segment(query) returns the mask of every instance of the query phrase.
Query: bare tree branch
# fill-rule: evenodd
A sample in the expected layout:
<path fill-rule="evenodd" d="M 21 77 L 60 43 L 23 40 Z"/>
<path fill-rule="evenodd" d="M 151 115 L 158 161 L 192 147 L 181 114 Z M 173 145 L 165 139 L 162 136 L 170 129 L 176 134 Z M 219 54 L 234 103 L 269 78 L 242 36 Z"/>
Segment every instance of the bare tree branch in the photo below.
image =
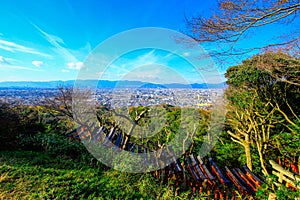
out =
<path fill-rule="evenodd" d="M 267 1 L 255 0 L 251 1 L 247 0 L 220 0 L 218 8 L 208 17 L 198 16 L 186 17 L 187 31 L 184 32 L 201 44 L 217 46 L 217 48 L 207 48 L 210 54 L 209 55 L 214 57 L 218 62 L 226 64 L 227 59 L 243 59 L 245 55 L 253 52 L 262 51 L 264 52 L 274 48 L 287 51 L 290 55 L 299 56 L 300 37 L 299 32 L 292 32 L 286 31 L 287 35 L 278 35 L 278 37 L 272 39 L 269 44 L 262 46 L 255 44 L 249 44 L 248 47 L 240 47 L 237 43 L 242 40 L 252 36 L 262 34 L 258 32 L 254 32 L 257 28 L 271 24 L 278 23 L 285 25 L 292 24 L 299 15 L 300 7 L 300 0 L 273 0 Z M 187 43 L 189 41 L 182 41 Z"/>

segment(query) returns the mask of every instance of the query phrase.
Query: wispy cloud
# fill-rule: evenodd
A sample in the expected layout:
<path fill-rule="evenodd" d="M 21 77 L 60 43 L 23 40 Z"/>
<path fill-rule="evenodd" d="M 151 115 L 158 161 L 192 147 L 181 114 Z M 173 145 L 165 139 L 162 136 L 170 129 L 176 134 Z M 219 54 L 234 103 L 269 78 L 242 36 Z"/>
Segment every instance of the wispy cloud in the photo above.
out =
<path fill-rule="evenodd" d="M 135 66 L 144 65 L 148 65 L 156 63 L 161 59 L 156 55 L 155 54 L 155 50 L 153 50 L 145 54 L 140 56 L 136 59 L 132 59 L 134 60 L 130 63 L 128 64 L 133 65 L 137 65 Z"/>
<path fill-rule="evenodd" d="M 69 63 L 68 64 L 68 68 L 71 69 L 75 70 L 79 70 L 83 67 L 84 63 L 82 62 L 71 62 Z"/>
<path fill-rule="evenodd" d="M 124 75 L 131 72 L 132 71 L 136 68 L 138 68 L 142 66 L 158 65 L 168 65 L 168 62 L 171 58 L 171 54 L 164 55 L 160 55 L 155 53 L 155 49 L 144 54 L 140 55 L 135 58 L 121 58 L 111 65 L 109 67 L 107 70 L 109 72 L 113 72 L 113 71 L 119 74 L 124 74 Z"/>
<path fill-rule="evenodd" d="M 0 49 L 12 52 L 19 52 L 33 54 L 45 57 L 51 57 L 50 55 L 40 52 L 32 48 L 26 47 L 22 45 L 18 44 L 14 42 L 9 41 L 1 39 L 0 40 Z"/>
<path fill-rule="evenodd" d="M 8 51 L 13 52 L 13 49 L 9 47 L 1 45 L 0 44 L 0 49 L 2 49 Z"/>
<path fill-rule="evenodd" d="M 2 56 L 0 56 L 0 64 L 10 64 L 7 58 L 5 58 Z"/>
<path fill-rule="evenodd" d="M 136 68 L 129 73 L 128 73 L 121 79 L 128 80 L 143 81 L 148 82 L 159 83 L 163 84 L 168 83 L 186 83 L 187 81 L 178 73 L 172 69 L 166 66 L 157 64 L 152 64 L 150 65 L 144 65 L 137 68 Z"/>
<path fill-rule="evenodd" d="M 14 65 L 9 65 L 1 63 L 0 64 L 0 70 L 7 70 L 16 69 L 20 70 L 35 71 L 43 71 L 43 70 L 35 68 L 31 68 L 22 66 Z"/>
<path fill-rule="evenodd" d="M 188 57 L 186 56 L 190 56 L 190 52 L 184 52 L 182 55 Z"/>
<path fill-rule="evenodd" d="M 77 58 L 66 48 L 62 46 L 65 45 L 65 44 L 62 38 L 59 37 L 48 33 L 41 29 L 41 28 L 34 24 L 32 24 L 43 36 L 51 45 L 55 47 L 54 51 L 55 51 L 61 56 L 68 62 L 78 62 Z"/>
<path fill-rule="evenodd" d="M 183 82 L 180 77 L 172 68 L 173 67 L 168 67 L 170 61 L 174 58 L 172 53 L 167 53 L 169 54 L 164 53 L 162 54 L 153 50 L 139 55 L 132 56 L 132 55 L 125 57 L 121 57 L 112 64 L 108 66 L 108 68 L 101 74 L 103 79 L 124 80 L 135 80 L 152 82 L 157 83 L 164 83 Z"/>
<path fill-rule="evenodd" d="M 83 66 L 83 62 L 79 61 L 76 57 L 82 51 L 77 51 L 71 50 L 65 47 L 66 45 L 63 39 L 55 35 L 50 34 L 43 30 L 38 26 L 34 24 L 32 24 L 42 35 L 54 48 L 54 51 L 60 56 L 64 59 L 67 64 L 67 68 L 69 69 L 62 69 L 61 71 L 64 73 L 66 73 L 70 71 L 71 70 L 80 70 Z M 83 48 L 86 49 L 90 50 L 91 48 L 88 44 L 87 46 Z"/>
<path fill-rule="evenodd" d="M 32 64 L 37 67 L 41 67 L 43 65 L 43 61 L 34 60 L 33 62 L 32 60 Z"/>
<path fill-rule="evenodd" d="M 121 57 L 118 61 L 109 66 L 109 68 L 111 68 L 114 70 L 118 70 L 119 73 L 127 73 L 131 71 L 135 68 L 137 68 L 141 66 L 148 65 L 158 64 L 167 65 L 170 55 L 168 54 L 164 56 L 163 56 L 156 54 L 155 55 L 155 50 L 153 50 L 141 55 L 140 55 L 135 58 L 125 58 Z"/>
<path fill-rule="evenodd" d="M 10 70 L 15 69 L 31 71 L 43 71 L 43 70 L 35 68 L 25 67 L 26 66 L 17 65 L 13 62 L 14 60 L 15 59 L 8 58 L 1 56 L 0 57 L 0 70 Z"/>

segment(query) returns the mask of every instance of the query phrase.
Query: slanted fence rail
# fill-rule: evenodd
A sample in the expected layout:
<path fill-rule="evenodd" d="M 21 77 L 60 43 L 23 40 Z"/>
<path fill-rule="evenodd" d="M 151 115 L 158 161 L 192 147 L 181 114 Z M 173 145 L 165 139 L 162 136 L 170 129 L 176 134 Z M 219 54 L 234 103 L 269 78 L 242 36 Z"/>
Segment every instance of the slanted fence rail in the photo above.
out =
<path fill-rule="evenodd" d="M 263 184 L 263 180 L 251 172 L 251 171 L 247 166 L 243 166 L 243 168 L 236 168 L 232 169 L 226 166 L 222 168 L 218 166 L 216 162 L 211 157 L 206 164 L 199 156 L 195 156 L 192 154 L 188 154 L 183 157 L 187 158 L 181 162 L 173 156 L 169 155 L 172 162 L 165 167 L 156 171 L 152 172 L 153 176 L 167 182 L 172 181 L 177 189 L 182 186 L 191 188 L 193 192 L 205 192 L 210 195 L 215 199 L 240 199 L 240 197 L 236 197 L 236 191 L 239 191 L 243 197 L 248 197 L 252 199 L 259 187 Z M 76 129 L 78 130 L 66 134 L 66 136 L 84 140 L 91 140 L 94 142 L 101 142 L 104 146 L 108 143 L 115 145 L 116 149 L 120 149 L 134 153 L 137 151 L 140 153 L 146 153 L 152 150 L 130 141 L 130 137 L 127 136 L 116 131 L 116 127 L 111 128 L 111 130 L 106 133 L 104 131 L 105 127 L 86 127 L 82 126 Z M 154 159 L 145 157 L 145 162 L 149 159 Z M 160 158 L 153 158 L 159 162 Z"/>
<path fill-rule="evenodd" d="M 297 181 L 298 182 L 300 183 L 300 175 L 298 174 L 285 169 L 274 161 L 272 160 L 269 161 L 273 169 L 272 174 L 273 174 L 278 177 L 278 182 L 280 183 L 274 183 L 279 186 L 281 184 L 286 183 L 290 184 L 291 187 L 295 188 L 300 189 L 300 185 L 296 185 Z"/>

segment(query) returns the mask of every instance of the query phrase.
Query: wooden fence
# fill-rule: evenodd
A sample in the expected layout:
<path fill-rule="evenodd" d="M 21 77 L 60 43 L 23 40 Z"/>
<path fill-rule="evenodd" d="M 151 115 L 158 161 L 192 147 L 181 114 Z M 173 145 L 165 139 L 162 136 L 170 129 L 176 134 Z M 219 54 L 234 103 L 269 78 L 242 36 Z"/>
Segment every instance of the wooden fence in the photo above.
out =
<path fill-rule="evenodd" d="M 298 174 L 285 169 L 274 161 L 272 160 L 269 161 L 273 169 L 272 174 L 276 175 L 278 178 L 278 182 L 280 183 L 276 183 L 274 184 L 279 185 L 284 183 L 288 183 L 291 187 L 295 188 L 300 189 L 300 185 L 296 185 L 296 182 L 299 182 L 300 184 L 300 175 Z"/>
<path fill-rule="evenodd" d="M 173 185 L 177 188 L 184 186 L 184 188 L 190 187 L 193 192 L 205 192 L 209 194 L 209 192 L 214 199 L 239 199 L 236 194 L 237 189 L 244 197 L 246 196 L 250 197 L 255 195 L 259 187 L 263 184 L 263 180 L 254 174 L 247 166 L 243 166 L 243 168 L 230 168 L 226 166 L 220 167 L 217 164 L 212 158 L 207 159 L 206 163 L 198 156 L 191 154 L 185 154 L 185 160 L 180 162 L 175 156 L 169 155 L 172 162 L 167 166 L 152 173 L 155 177 L 167 182 L 170 181 L 174 183 Z M 130 141 L 130 137 L 117 131 L 115 126 L 105 133 L 105 127 L 86 127 L 82 126 L 76 129 L 78 130 L 65 134 L 69 137 L 72 137 L 83 140 L 90 140 L 94 142 L 100 142 L 105 146 L 111 146 L 107 143 L 113 144 L 116 148 L 115 149 L 123 150 L 134 153 L 146 153 L 152 150 Z M 154 158 L 154 159 L 159 161 L 160 157 Z M 146 161 L 147 163 L 147 159 L 145 156 Z"/>

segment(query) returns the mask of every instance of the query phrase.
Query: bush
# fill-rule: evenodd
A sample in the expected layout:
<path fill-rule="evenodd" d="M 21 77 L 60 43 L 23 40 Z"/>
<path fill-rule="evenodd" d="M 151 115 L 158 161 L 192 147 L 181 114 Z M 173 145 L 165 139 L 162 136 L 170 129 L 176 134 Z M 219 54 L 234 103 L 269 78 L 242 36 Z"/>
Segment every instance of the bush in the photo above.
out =
<path fill-rule="evenodd" d="M 71 140 L 62 135 L 55 134 L 51 133 L 38 133 L 33 136 L 24 135 L 24 134 L 19 136 L 18 139 L 18 144 L 21 149 L 26 150 L 42 151 L 52 156 L 67 156 L 75 159 L 79 159 L 83 157 L 88 157 L 89 153 L 81 142 L 73 140 Z"/>
<path fill-rule="evenodd" d="M 20 124 L 20 120 L 18 114 L 11 108 L 6 104 L 0 102 L 0 150 L 10 149 L 14 149 L 16 144 L 16 139 L 22 129 L 22 125 Z"/>

